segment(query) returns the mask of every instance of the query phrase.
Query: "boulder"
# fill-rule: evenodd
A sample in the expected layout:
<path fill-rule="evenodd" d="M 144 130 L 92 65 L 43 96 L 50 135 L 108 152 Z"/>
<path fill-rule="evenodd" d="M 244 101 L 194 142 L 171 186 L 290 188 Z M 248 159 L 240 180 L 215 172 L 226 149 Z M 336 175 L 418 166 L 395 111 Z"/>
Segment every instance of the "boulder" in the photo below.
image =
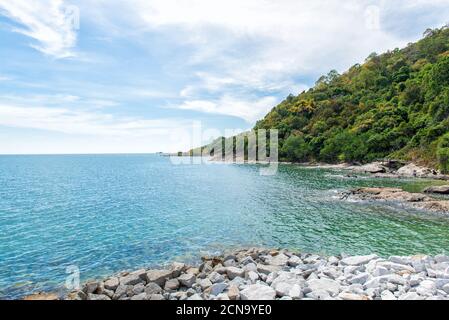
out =
<path fill-rule="evenodd" d="M 238 287 L 234 285 L 231 285 L 229 288 L 227 293 L 230 300 L 238 300 L 240 297 L 240 292 Z"/>
<path fill-rule="evenodd" d="M 438 174 L 434 170 L 424 167 L 418 166 L 414 164 L 409 164 L 402 167 L 397 170 L 397 174 L 402 176 L 413 177 L 426 177 Z"/>
<path fill-rule="evenodd" d="M 188 288 L 193 287 L 191 286 L 195 283 L 196 279 L 195 275 L 190 273 L 186 273 L 186 274 L 181 275 L 178 279 L 181 284 L 182 285 Z"/>
<path fill-rule="evenodd" d="M 104 288 L 108 290 L 112 290 L 115 291 L 119 285 L 119 279 L 117 277 L 113 277 L 108 279 L 104 282 Z"/>
<path fill-rule="evenodd" d="M 357 294 L 347 292 L 343 292 L 339 294 L 338 297 L 343 300 L 370 300 L 370 298 L 369 297 L 365 295 Z"/>
<path fill-rule="evenodd" d="M 429 187 L 424 190 L 424 193 L 444 194 L 449 194 L 449 185 L 446 185 L 442 186 L 433 186 Z"/>
<path fill-rule="evenodd" d="M 244 277 L 245 273 L 245 272 L 243 269 L 231 266 L 233 267 L 227 267 L 227 274 L 229 279 L 231 280 L 235 278 L 236 277 Z"/>
<path fill-rule="evenodd" d="M 225 281 L 225 277 L 222 275 L 214 271 L 209 274 L 208 279 L 213 283 L 217 283 Z"/>
<path fill-rule="evenodd" d="M 381 292 L 381 300 L 397 300 L 397 299 L 392 292 L 388 290 L 385 290 Z"/>
<path fill-rule="evenodd" d="M 211 294 L 212 295 L 216 296 L 220 294 L 227 289 L 229 285 L 226 283 L 222 282 L 220 283 L 216 283 L 212 285 L 212 286 L 207 289 L 207 292 Z"/>
<path fill-rule="evenodd" d="M 143 283 L 144 281 L 143 279 L 138 276 L 140 275 L 135 274 L 131 274 L 129 275 L 124 277 L 120 277 L 119 280 L 120 284 L 125 285 L 131 285 L 131 286 L 135 285 L 139 283 Z"/>
<path fill-rule="evenodd" d="M 357 256 L 347 257 L 343 259 L 340 261 L 342 265 L 358 266 L 361 265 L 366 264 L 372 260 L 376 259 L 379 257 L 377 255 L 373 254 L 371 255 L 361 256 Z"/>
<path fill-rule="evenodd" d="M 169 291 L 173 291 L 177 290 L 180 286 L 180 283 L 178 279 L 170 279 L 165 282 L 164 290 Z"/>
<path fill-rule="evenodd" d="M 147 281 L 148 283 L 153 282 L 162 287 L 163 287 L 165 283 L 168 279 L 172 278 L 173 272 L 172 270 L 150 270 L 146 273 Z"/>
<path fill-rule="evenodd" d="M 260 284 L 254 284 L 249 286 L 245 289 L 240 292 L 240 295 L 242 300 L 274 300 L 276 296 L 276 291 L 272 288 L 268 286 Z"/>
<path fill-rule="evenodd" d="M 203 291 L 212 286 L 212 281 L 211 283 L 210 279 L 206 278 L 207 279 L 197 279 L 197 283 Z"/>
<path fill-rule="evenodd" d="M 339 293 L 340 289 L 340 285 L 337 281 L 329 279 L 321 278 L 323 279 L 316 279 L 308 280 L 307 283 L 308 287 L 313 291 L 311 292 L 318 291 L 325 291 L 332 295 L 336 295 Z"/>
<path fill-rule="evenodd" d="M 270 265 L 266 265 L 258 264 L 257 267 L 257 271 L 260 273 L 266 274 L 267 275 L 271 273 L 280 271 L 281 269 L 281 267 L 279 266 Z"/>
<path fill-rule="evenodd" d="M 148 295 L 157 294 L 161 293 L 162 292 L 162 288 L 157 284 L 152 282 L 152 283 L 147 284 L 146 288 L 145 286 L 145 291 Z"/>

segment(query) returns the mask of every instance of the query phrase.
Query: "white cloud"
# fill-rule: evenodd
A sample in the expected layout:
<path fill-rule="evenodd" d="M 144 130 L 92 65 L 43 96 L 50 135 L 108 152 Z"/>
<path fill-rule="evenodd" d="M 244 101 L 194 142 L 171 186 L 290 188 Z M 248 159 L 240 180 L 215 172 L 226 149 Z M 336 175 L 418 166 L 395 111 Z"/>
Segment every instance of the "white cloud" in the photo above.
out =
<path fill-rule="evenodd" d="M 64 58 L 74 56 L 73 47 L 75 46 L 77 38 L 76 30 L 79 19 L 79 16 L 76 7 L 65 5 L 62 0 L 0 0 L 0 12 L 19 23 L 22 27 L 13 29 L 17 32 L 27 36 L 35 40 L 38 44 L 31 44 L 32 47 L 48 55 L 58 58 Z"/>
<path fill-rule="evenodd" d="M 110 114 L 71 110 L 66 108 L 34 107 L 26 107 L 18 105 L 7 105 L 2 103 L 0 106 L 0 125 L 9 127 L 35 129 L 59 132 L 59 133 L 83 135 L 110 136 L 125 137 L 142 137 L 156 135 L 170 135 L 172 130 L 178 130 L 188 126 L 189 122 L 184 120 L 174 119 L 158 119 L 118 118 Z"/>
<path fill-rule="evenodd" d="M 249 122 L 253 122 L 259 119 L 269 111 L 277 102 L 277 98 L 272 96 L 266 96 L 268 97 L 249 99 L 251 98 L 239 98 L 227 95 L 225 95 L 216 100 L 188 100 L 174 108 L 199 111 L 208 113 L 228 115 L 238 117 L 244 119 Z"/>
<path fill-rule="evenodd" d="M 433 8 L 435 12 L 449 12 L 448 0 L 400 0 L 392 2 L 381 0 L 314 0 L 231 0 L 221 1 L 199 0 L 184 1 L 170 0 L 130 0 L 124 5 L 114 1 L 101 2 L 95 11 L 95 19 L 114 31 L 121 30 L 125 33 L 134 32 L 144 35 L 148 31 L 162 34 L 176 45 L 185 45 L 193 51 L 187 51 L 183 67 L 193 69 L 197 80 L 186 85 L 179 94 L 185 100 L 181 108 L 242 117 L 247 120 L 255 120 L 255 115 L 262 115 L 267 108 L 265 102 L 273 100 L 262 99 L 263 103 L 254 103 L 249 99 L 234 98 L 246 95 L 253 96 L 255 91 L 259 92 L 259 96 L 297 93 L 306 88 L 297 78 L 307 79 L 314 78 L 332 69 L 342 72 L 355 63 L 361 62 L 373 51 L 382 52 L 405 44 L 418 38 L 405 38 L 391 31 L 383 19 L 393 19 L 411 8 Z M 435 26 L 441 25 L 441 21 L 435 21 Z M 239 91 L 238 95 L 234 94 L 235 89 Z"/>

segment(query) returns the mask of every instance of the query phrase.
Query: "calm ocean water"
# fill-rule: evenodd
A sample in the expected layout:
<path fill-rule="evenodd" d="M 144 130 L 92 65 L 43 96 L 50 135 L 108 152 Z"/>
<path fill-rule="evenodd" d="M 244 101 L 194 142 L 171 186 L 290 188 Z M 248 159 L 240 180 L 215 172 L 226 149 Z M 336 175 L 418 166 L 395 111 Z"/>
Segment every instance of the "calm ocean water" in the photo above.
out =
<path fill-rule="evenodd" d="M 446 253 L 449 248 L 449 219 L 380 204 L 353 203 L 341 201 L 336 197 L 336 191 L 359 186 L 401 186 L 413 188 L 417 182 L 372 179 L 365 177 L 350 179 L 335 171 L 302 168 L 290 165 L 281 165 L 276 176 L 261 176 L 257 165 L 173 165 L 168 158 L 155 155 L 114 155 L 82 156 L 0 156 L 0 298 L 12 298 L 40 290 L 52 290 L 65 284 L 67 266 L 78 266 L 82 280 L 103 276 L 125 269 L 160 265 L 176 259 L 187 261 L 195 260 L 200 254 L 217 252 L 226 248 L 254 245 L 283 247 L 324 254 L 360 254 L 377 253 L 381 255 L 431 254 Z"/>

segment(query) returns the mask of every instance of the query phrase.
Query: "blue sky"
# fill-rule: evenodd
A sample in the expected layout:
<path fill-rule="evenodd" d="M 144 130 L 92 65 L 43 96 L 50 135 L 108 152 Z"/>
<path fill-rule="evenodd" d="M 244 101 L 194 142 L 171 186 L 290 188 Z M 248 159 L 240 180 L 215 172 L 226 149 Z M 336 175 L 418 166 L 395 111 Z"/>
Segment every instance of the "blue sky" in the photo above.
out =
<path fill-rule="evenodd" d="M 204 144 L 210 137 L 249 129 L 273 107 L 291 93 L 296 94 L 313 85 L 318 77 L 332 69 L 342 72 L 355 63 L 362 62 L 373 50 L 379 53 L 418 40 L 426 28 L 440 27 L 449 21 L 449 0 L 368 1 L 362 0 L 245 0 L 193 0 L 187 1 L 159 0 L 98 1 L 26 0 L 0 0 L 0 154 L 40 153 L 124 153 L 186 150 L 199 141 L 191 138 L 193 125 L 201 125 Z"/>

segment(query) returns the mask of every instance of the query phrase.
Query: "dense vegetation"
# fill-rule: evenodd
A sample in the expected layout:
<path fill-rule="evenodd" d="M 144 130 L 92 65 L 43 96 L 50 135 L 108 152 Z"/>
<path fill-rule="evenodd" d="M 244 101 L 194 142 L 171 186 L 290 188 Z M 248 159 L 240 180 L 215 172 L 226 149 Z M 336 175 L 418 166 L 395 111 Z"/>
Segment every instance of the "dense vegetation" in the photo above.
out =
<path fill-rule="evenodd" d="M 449 27 L 433 30 L 427 30 L 423 39 L 401 50 L 397 49 L 381 55 L 371 54 L 363 65 L 355 65 L 342 75 L 332 71 L 318 80 L 314 88 L 295 96 L 291 95 L 276 107 L 262 120 L 257 123 L 256 129 L 279 128 L 280 158 L 290 161 L 366 162 L 381 158 L 399 158 L 437 167 L 449 171 Z"/>
<path fill-rule="evenodd" d="M 256 124 L 255 129 L 279 129 L 279 139 L 280 159 L 286 161 L 304 162 L 309 161 L 321 161 L 329 163 L 344 162 L 368 162 L 382 158 L 397 158 L 440 168 L 445 171 L 449 171 L 449 27 L 426 31 L 423 39 L 416 43 L 410 44 L 402 50 L 396 49 L 381 55 L 371 54 L 364 63 L 355 65 L 342 75 L 333 70 L 318 80 L 314 88 L 295 96 L 291 95 L 271 110 L 265 118 Z"/>

